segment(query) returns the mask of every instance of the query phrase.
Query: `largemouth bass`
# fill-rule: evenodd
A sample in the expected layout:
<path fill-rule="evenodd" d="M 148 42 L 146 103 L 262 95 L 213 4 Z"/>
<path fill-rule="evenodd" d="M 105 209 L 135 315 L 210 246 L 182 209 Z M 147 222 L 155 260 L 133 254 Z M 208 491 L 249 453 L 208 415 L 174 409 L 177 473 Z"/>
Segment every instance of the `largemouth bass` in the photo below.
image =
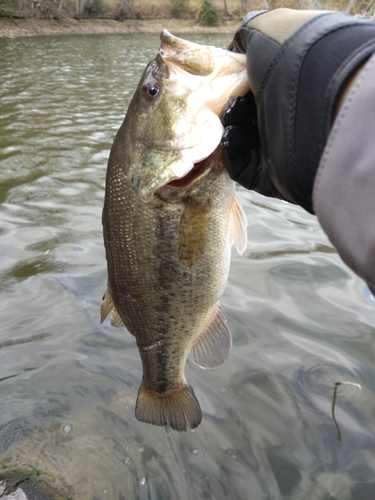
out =
<path fill-rule="evenodd" d="M 245 56 L 214 47 L 187 42 L 163 31 L 161 35 L 161 46 L 156 56 L 147 66 L 113 143 L 108 164 L 103 215 L 104 238 L 108 268 L 108 288 L 103 298 L 101 321 L 113 310 L 112 325 L 125 327 L 135 336 L 143 365 L 143 378 L 139 389 L 135 413 L 137 420 L 161 426 L 168 425 L 179 431 L 196 428 L 202 420 L 201 409 L 192 389 L 187 383 L 183 373 L 189 351 L 193 361 L 201 367 L 212 368 L 222 364 L 229 354 L 232 344 L 231 335 L 218 302 L 226 286 L 232 243 L 241 254 L 246 246 L 246 217 L 235 195 L 235 188 L 222 163 L 220 142 L 223 131 L 219 116 L 231 96 L 245 94 L 248 90 Z"/>

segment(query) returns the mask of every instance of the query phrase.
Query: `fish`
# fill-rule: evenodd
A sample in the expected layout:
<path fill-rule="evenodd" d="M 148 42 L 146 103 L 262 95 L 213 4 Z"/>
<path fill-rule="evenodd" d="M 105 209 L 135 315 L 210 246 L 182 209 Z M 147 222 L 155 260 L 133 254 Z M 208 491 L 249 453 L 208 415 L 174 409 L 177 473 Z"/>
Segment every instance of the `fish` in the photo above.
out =
<path fill-rule="evenodd" d="M 108 162 L 102 222 L 108 273 L 108 285 L 101 308 L 101 323 L 112 312 L 111 325 L 124 327 L 135 337 L 143 368 L 143 373 L 135 407 L 136 420 L 159 426 L 168 426 L 177 431 L 194 430 L 202 421 L 202 411 L 193 389 L 187 382 L 184 374 L 187 357 L 202 368 L 214 368 L 225 362 L 232 348 L 232 338 L 219 301 L 227 283 L 232 243 L 241 254 L 247 246 L 246 216 L 235 193 L 235 185 L 224 167 L 220 142 L 224 131 L 220 115 L 232 96 L 245 95 L 249 90 L 246 68 L 246 56 L 213 46 L 194 43 L 177 37 L 165 30 L 160 35 L 161 43 L 158 52 L 146 67 L 113 143 Z"/>

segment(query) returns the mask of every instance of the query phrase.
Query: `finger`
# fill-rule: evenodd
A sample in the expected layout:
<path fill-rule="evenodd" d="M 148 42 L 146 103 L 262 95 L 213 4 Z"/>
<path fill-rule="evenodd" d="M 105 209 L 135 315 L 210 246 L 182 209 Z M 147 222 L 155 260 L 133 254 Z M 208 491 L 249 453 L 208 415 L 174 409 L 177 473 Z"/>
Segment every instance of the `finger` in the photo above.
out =
<path fill-rule="evenodd" d="M 225 130 L 221 141 L 224 151 L 224 165 L 228 172 L 231 178 L 234 178 L 245 169 L 251 157 L 251 147 L 246 133 L 240 128 L 230 124 Z"/>
<path fill-rule="evenodd" d="M 257 110 L 253 96 L 250 91 L 245 97 L 236 97 L 232 99 L 224 110 L 221 116 L 221 119 L 224 126 L 234 125 L 239 127 L 250 134 L 257 125 Z"/>

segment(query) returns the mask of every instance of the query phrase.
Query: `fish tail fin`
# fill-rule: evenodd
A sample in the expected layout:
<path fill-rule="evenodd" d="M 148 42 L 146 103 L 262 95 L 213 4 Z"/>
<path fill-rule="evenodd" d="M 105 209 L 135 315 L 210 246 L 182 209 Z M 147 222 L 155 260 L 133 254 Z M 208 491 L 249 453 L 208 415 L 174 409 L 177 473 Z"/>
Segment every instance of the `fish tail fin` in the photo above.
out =
<path fill-rule="evenodd" d="M 170 425 L 174 430 L 181 431 L 186 431 L 189 426 L 193 430 L 200 424 L 202 417 L 201 408 L 192 388 L 188 384 L 184 383 L 181 388 L 171 390 L 161 393 L 148 389 L 142 380 L 139 390 L 136 404 L 135 415 L 137 420 L 155 425 L 162 426 Z"/>

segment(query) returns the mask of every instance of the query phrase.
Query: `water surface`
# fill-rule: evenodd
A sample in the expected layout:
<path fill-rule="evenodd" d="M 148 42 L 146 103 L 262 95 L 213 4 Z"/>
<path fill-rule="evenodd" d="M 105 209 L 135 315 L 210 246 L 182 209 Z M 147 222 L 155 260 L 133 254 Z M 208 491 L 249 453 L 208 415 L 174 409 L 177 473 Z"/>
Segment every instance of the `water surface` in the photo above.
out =
<path fill-rule="evenodd" d="M 101 298 L 106 286 L 106 266 L 102 237 L 101 220 L 106 164 L 111 144 L 147 61 L 156 53 L 159 43 L 156 35 L 104 36 L 0 40 L 0 461 L 6 467 L 28 465 L 55 478 L 55 484 L 67 497 L 79 499 L 173 499 L 372 500 L 375 496 L 375 303 L 365 284 L 342 263 L 313 216 L 292 205 L 238 190 L 248 217 L 249 244 L 243 258 L 234 253 L 229 282 L 222 301 L 235 344 L 229 360 L 216 370 L 207 371 L 189 363 L 185 372 L 201 404 L 204 418 L 197 431 L 183 434 L 137 422 L 133 414 L 142 369 L 134 338 L 125 330 L 98 324 Z M 186 38 L 225 47 L 230 39 L 226 35 L 192 35 Z M 330 411 L 336 382 L 360 384 L 338 386 L 335 414 L 341 433 L 341 442 Z"/>

